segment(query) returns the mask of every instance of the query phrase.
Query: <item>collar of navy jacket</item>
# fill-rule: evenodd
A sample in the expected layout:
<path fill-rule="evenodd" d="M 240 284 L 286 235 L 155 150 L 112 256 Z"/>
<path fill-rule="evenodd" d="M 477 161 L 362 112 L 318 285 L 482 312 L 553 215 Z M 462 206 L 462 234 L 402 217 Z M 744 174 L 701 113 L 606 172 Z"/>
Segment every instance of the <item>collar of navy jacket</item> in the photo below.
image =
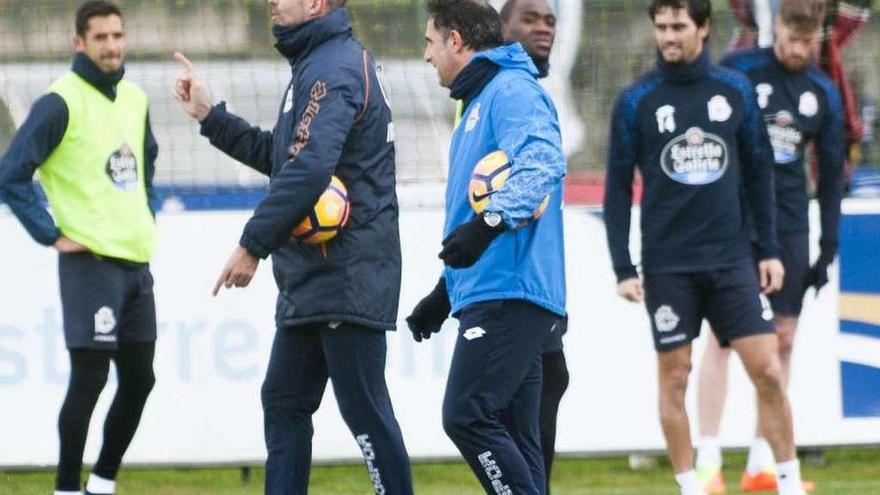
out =
<path fill-rule="evenodd" d="M 104 73 L 85 53 L 77 52 L 72 63 L 72 69 L 75 73 L 97 89 L 108 98 L 114 102 L 116 95 L 116 86 L 123 77 L 125 71 L 124 66 L 110 73 Z"/>
<path fill-rule="evenodd" d="M 669 82 L 674 82 L 685 83 L 706 77 L 709 73 L 711 62 L 709 50 L 705 45 L 697 58 L 690 62 L 684 63 L 667 63 L 658 49 L 657 54 L 657 66 L 663 79 Z"/>
<path fill-rule="evenodd" d="M 329 39 L 339 36 L 350 35 L 352 30 L 349 15 L 346 9 L 338 8 L 325 15 L 298 25 L 289 27 L 277 25 L 272 26 L 272 32 L 276 39 L 275 48 L 293 65 L 304 58 L 313 49 Z"/>

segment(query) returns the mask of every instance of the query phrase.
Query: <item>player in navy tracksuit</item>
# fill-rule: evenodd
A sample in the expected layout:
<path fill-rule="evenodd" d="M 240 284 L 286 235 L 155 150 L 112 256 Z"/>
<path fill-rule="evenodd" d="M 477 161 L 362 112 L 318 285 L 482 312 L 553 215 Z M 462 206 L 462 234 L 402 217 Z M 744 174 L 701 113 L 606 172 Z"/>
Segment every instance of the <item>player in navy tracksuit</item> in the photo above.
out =
<path fill-rule="evenodd" d="M 556 33 L 556 17 L 546 0 L 507 0 L 499 12 L 505 41 L 517 41 L 521 43 L 539 71 L 539 78 L 544 78 L 548 75 L 550 66 L 549 60 Z M 541 357 L 542 365 L 542 377 L 540 419 L 540 433 L 546 480 L 546 492 L 550 494 L 550 479 L 555 450 L 558 408 L 562 397 L 568 387 L 569 377 L 563 346 L 562 336 L 567 332 L 568 317 L 560 322 L 559 327 L 544 344 Z"/>
<path fill-rule="evenodd" d="M 279 109 L 278 121 L 272 132 L 260 130 L 228 112 L 223 103 L 212 106 L 206 85 L 182 54 L 175 54 L 184 69 L 177 81 L 176 94 L 187 113 L 201 122 L 201 131 L 217 148 L 270 177 L 268 195 L 257 207 L 215 288 L 248 285 L 260 259 L 273 255 L 273 270 L 279 290 L 276 308 L 277 329 L 262 393 L 267 450 L 266 485 L 267 494 L 306 494 L 311 459 L 312 419 L 330 378 L 341 413 L 362 452 L 376 494 L 412 494 L 409 460 L 385 383 L 386 330 L 395 329 L 401 272 L 392 121 L 371 57 L 352 34 L 349 16 L 341 0 L 323 0 L 305 5 L 293 0 L 271 0 L 273 31 L 278 51 L 291 63 L 292 78 Z M 302 221 L 329 183 L 334 174 L 347 186 L 351 203 L 350 223 L 322 249 L 290 239 L 292 229 Z"/>
<path fill-rule="evenodd" d="M 772 154 L 763 120 L 748 80 L 741 74 L 713 65 L 704 44 L 709 32 L 711 5 L 708 0 L 654 0 L 649 9 L 658 48 L 658 66 L 620 94 L 613 113 L 604 207 L 608 240 L 620 296 L 632 301 L 646 301 L 658 357 L 660 417 L 672 465 L 683 495 L 702 494 L 695 470 L 684 398 L 691 365 L 691 341 L 698 336 L 703 319 L 708 319 L 722 344 L 732 346 L 740 355 L 757 391 L 762 422 L 779 460 L 784 494 L 801 494 L 800 475 L 794 445 L 790 410 L 784 386 L 770 312 L 760 294 L 780 288 L 783 273 L 774 236 Z M 644 181 L 641 223 L 644 288 L 628 251 L 633 174 L 638 166 Z M 744 200 L 750 205 L 758 238 L 759 273 L 755 272 L 744 213 Z"/>
<path fill-rule="evenodd" d="M 735 52 L 720 62 L 747 75 L 753 86 L 774 153 L 776 216 L 780 256 L 785 269 L 783 288 L 769 297 L 773 312 L 785 382 L 788 382 L 793 341 L 804 296 L 808 287 L 813 286 L 818 291 L 828 280 L 827 271 L 837 252 L 845 147 L 844 140 L 843 107 L 838 91 L 831 80 L 810 61 L 819 46 L 823 14 L 821 5 L 812 0 L 783 0 L 780 13 L 776 21 L 776 37 L 772 47 Z M 701 365 L 699 403 L 702 435 L 698 452 L 698 471 L 718 473 L 712 477 L 720 478 L 721 457 L 717 439 L 726 388 L 717 385 L 726 382 L 729 351 L 720 348 L 711 338 Z M 814 265 L 810 265 L 807 178 L 804 164 L 807 145 L 813 142 L 820 172 L 816 193 L 821 211 L 821 231 L 819 256 Z M 772 473 L 773 459 L 765 440 L 758 438 L 751 448 L 746 472 L 741 483 L 743 489 L 772 487 L 776 480 Z"/>

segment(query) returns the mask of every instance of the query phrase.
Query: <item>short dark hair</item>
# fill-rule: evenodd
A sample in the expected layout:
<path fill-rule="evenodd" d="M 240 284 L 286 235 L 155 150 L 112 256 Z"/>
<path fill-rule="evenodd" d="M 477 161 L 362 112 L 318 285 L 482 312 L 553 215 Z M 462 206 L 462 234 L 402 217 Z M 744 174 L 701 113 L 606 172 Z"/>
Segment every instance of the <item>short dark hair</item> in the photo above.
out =
<path fill-rule="evenodd" d="M 501 18 L 502 22 L 507 22 L 510 18 L 516 5 L 519 0 L 506 0 L 501 9 L 499 13 Z"/>
<path fill-rule="evenodd" d="M 114 15 L 122 17 L 122 13 L 118 6 L 110 2 L 102 0 L 89 0 L 80 5 L 76 12 L 75 23 L 76 34 L 80 37 L 85 37 L 88 30 L 90 19 L 94 17 L 105 17 Z"/>
<path fill-rule="evenodd" d="M 466 46 L 476 51 L 480 51 L 502 45 L 503 41 L 500 18 L 498 13 L 488 2 L 477 0 L 428 0 L 427 10 L 431 20 L 436 28 L 443 32 L 444 40 L 448 35 L 450 31 L 455 30 L 460 34 Z"/>
<path fill-rule="evenodd" d="M 698 27 L 702 27 L 706 25 L 711 18 L 711 4 L 710 0 L 652 0 L 648 9 L 649 17 L 653 20 L 658 12 L 664 8 L 671 8 L 675 10 L 686 9 L 689 15 Z"/>

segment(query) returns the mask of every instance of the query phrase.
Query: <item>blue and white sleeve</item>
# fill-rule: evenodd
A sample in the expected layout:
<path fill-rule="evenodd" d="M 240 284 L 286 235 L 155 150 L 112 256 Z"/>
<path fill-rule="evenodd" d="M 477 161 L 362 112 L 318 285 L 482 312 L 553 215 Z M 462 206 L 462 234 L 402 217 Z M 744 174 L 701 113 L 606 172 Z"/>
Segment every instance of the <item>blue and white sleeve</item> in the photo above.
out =
<path fill-rule="evenodd" d="M 558 118 L 550 100 L 542 94 L 539 87 L 521 83 L 508 85 L 496 95 L 492 104 L 491 115 L 494 133 L 499 137 L 499 148 L 504 151 L 511 163 L 511 171 L 503 187 L 491 198 L 484 211 L 499 212 L 508 228 L 518 228 L 530 220 L 546 196 L 558 188 L 566 172 L 566 162 L 562 147 Z"/>

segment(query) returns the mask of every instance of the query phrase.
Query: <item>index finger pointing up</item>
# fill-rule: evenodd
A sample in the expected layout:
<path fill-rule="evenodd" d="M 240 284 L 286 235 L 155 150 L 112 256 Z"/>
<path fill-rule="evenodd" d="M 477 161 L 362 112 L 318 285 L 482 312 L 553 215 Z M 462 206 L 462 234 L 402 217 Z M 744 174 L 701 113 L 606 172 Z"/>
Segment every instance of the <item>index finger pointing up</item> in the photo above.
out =
<path fill-rule="evenodd" d="M 186 56 L 179 52 L 175 52 L 173 55 L 174 59 L 188 72 L 193 72 L 194 70 L 193 64 L 190 62 Z"/>

